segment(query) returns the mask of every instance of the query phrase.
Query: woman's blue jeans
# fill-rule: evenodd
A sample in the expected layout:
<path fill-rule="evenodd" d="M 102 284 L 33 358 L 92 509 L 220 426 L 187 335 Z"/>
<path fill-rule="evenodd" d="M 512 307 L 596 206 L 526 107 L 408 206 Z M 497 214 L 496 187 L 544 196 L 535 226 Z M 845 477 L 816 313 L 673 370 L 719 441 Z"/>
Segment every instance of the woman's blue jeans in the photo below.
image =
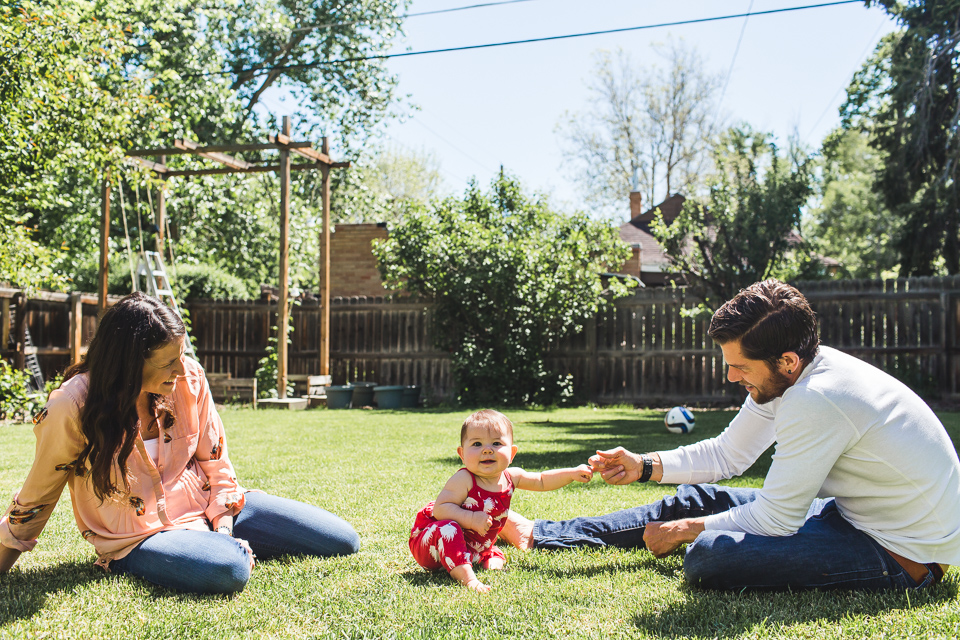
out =
<path fill-rule="evenodd" d="M 349 523 L 322 509 L 292 500 L 258 492 L 247 492 L 245 496 L 245 505 L 234 521 L 234 538 L 210 531 L 173 530 L 157 533 L 144 540 L 128 555 L 109 564 L 113 573 L 135 575 L 157 585 L 180 591 L 200 594 L 233 593 L 243 589 L 250 577 L 249 555 L 236 539 L 246 540 L 259 561 L 285 555 L 335 556 L 352 554 L 359 550 L 359 537 Z"/>
<path fill-rule="evenodd" d="M 841 516 L 833 499 L 817 500 L 804 525 L 794 535 L 779 537 L 761 536 L 729 531 L 704 531 L 687 547 L 684 562 L 685 577 L 691 585 L 718 590 L 819 588 L 862 590 L 909 589 L 928 586 L 935 582 L 932 572 L 920 585 L 874 540 L 854 527 Z M 534 548 L 558 549 L 588 546 L 612 546 L 626 548 L 645 548 L 643 537 L 646 524 L 653 521 L 668 521 L 723 512 L 754 500 L 759 490 L 703 484 L 678 486 L 676 494 L 651 504 L 596 517 L 583 517 L 560 522 L 537 520 L 534 525 Z"/>

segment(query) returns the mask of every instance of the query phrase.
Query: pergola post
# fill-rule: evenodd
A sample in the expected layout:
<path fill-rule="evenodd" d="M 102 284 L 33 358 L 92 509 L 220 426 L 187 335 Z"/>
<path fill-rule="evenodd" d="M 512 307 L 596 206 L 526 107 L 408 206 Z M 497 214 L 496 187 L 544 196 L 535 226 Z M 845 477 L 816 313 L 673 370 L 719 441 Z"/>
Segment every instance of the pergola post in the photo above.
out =
<path fill-rule="evenodd" d="M 100 315 L 107 309 L 107 302 L 109 263 L 110 211 L 110 200 L 111 196 L 110 175 L 109 170 L 105 172 L 102 184 L 102 198 L 100 240 L 100 256 L 98 290 L 98 311 Z"/>
<path fill-rule="evenodd" d="M 287 342 L 289 313 L 288 299 L 289 259 L 289 215 L 290 193 L 290 150 L 283 146 L 280 150 L 280 227 L 279 282 L 277 356 L 277 392 L 280 399 L 286 398 L 286 391 L 288 360 L 288 346 Z M 282 125 L 283 136 L 290 136 L 290 116 L 283 116 Z"/>
<path fill-rule="evenodd" d="M 322 182 L 322 241 L 320 249 L 321 257 L 321 264 L 320 301 L 321 307 L 320 330 L 320 375 L 330 375 L 330 367 L 330 276 L 331 261 L 330 250 L 331 231 L 330 220 L 330 165 L 325 164 L 321 166 Z M 322 139 L 322 153 L 329 156 L 329 144 L 328 139 L 325 135 Z"/>
<path fill-rule="evenodd" d="M 158 229 L 156 236 L 156 251 L 162 256 L 164 255 L 165 241 L 166 210 L 165 195 L 165 178 L 161 175 L 162 182 L 158 190 L 157 207 L 155 218 L 155 222 Z M 159 158 L 159 165 L 165 165 L 166 156 L 161 155 Z"/>
<path fill-rule="evenodd" d="M 295 141 L 290 138 L 291 125 L 289 116 L 283 116 L 282 133 L 267 135 L 267 143 L 215 145 L 200 146 L 196 143 L 185 139 L 175 139 L 173 148 L 130 150 L 127 154 L 128 158 L 164 178 L 245 173 L 277 172 L 280 177 L 280 248 L 277 352 L 278 362 L 277 382 L 279 398 L 286 399 L 289 351 L 287 342 L 290 313 L 289 296 L 289 252 L 291 171 L 320 169 L 323 173 L 324 236 L 322 242 L 321 268 L 326 260 L 321 279 L 323 312 L 321 322 L 321 373 L 328 375 L 330 370 L 329 309 L 330 278 L 329 274 L 330 206 L 329 172 L 331 168 L 348 168 L 350 162 L 334 162 L 329 156 L 328 140 L 323 138 L 323 152 L 318 152 L 308 141 Z M 103 213 L 101 235 L 101 282 L 100 309 L 106 309 L 106 280 L 109 245 L 109 200 L 110 196 L 109 173 L 103 185 Z M 219 168 L 176 170 L 166 166 L 166 155 L 186 154 L 209 159 L 225 166 Z M 227 154 L 241 152 L 256 152 L 276 149 L 281 156 L 278 164 L 255 164 Z M 166 225 L 165 197 L 161 188 L 156 215 L 157 226 L 161 229 L 157 240 L 158 250 L 162 253 L 163 247 L 170 239 L 165 237 Z M 308 163 L 291 163 L 291 152 L 313 161 Z M 158 157 L 159 163 L 148 160 L 144 157 Z"/>

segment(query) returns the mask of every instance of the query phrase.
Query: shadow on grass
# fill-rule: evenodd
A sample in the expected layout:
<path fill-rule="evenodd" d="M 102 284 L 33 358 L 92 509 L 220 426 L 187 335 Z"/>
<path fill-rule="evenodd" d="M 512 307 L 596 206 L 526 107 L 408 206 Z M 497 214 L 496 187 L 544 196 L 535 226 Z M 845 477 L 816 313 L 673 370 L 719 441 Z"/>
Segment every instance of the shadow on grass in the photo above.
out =
<path fill-rule="evenodd" d="M 751 635 L 766 627 L 768 633 L 776 634 L 778 628 L 815 621 L 819 624 L 841 624 L 853 618 L 867 619 L 888 611 L 919 609 L 957 598 L 957 581 L 948 579 L 938 586 L 922 591 L 848 592 L 844 591 L 758 592 L 732 593 L 696 590 L 689 587 L 684 588 L 685 601 L 658 611 L 637 615 L 633 621 L 636 627 L 659 637 L 678 637 L 699 636 L 728 638 Z"/>
<path fill-rule="evenodd" d="M 675 578 L 682 573 L 682 567 L 674 566 L 657 559 L 651 554 L 642 554 L 634 559 L 626 560 L 621 558 L 611 561 L 601 561 L 591 560 L 589 566 L 579 566 L 566 568 L 556 567 L 546 567 L 534 565 L 522 567 L 528 571 L 535 572 L 561 579 L 568 579 L 578 577 L 591 577 L 599 575 L 608 575 L 629 572 L 646 571 L 655 573 L 668 578 Z M 561 549 L 552 550 L 544 549 L 537 549 L 535 554 L 553 554 L 568 553 Z"/>
<path fill-rule="evenodd" d="M 30 618 L 40 612 L 48 598 L 59 593 L 68 593 L 88 583 L 104 580 L 129 580 L 145 591 L 149 598 L 164 599 L 171 598 L 196 600 L 233 598 L 237 594 L 190 594 L 162 587 L 133 576 L 122 576 L 106 573 L 91 562 L 74 561 L 24 571 L 16 569 L 0 577 L 0 627 L 20 619 Z"/>
<path fill-rule="evenodd" d="M 73 591 L 77 587 L 103 578 L 105 573 L 90 562 L 77 562 L 64 563 L 35 569 L 24 570 L 16 569 L 0 577 L 0 626 L 21 619 L 31 617 L 41 610 L 48 597 L 60 593 Z"/>

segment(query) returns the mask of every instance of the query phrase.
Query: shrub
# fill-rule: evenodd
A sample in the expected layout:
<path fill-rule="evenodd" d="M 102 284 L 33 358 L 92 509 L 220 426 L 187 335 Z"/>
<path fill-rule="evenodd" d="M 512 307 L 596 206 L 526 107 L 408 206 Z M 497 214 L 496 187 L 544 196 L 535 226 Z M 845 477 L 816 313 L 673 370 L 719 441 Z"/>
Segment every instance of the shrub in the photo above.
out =
<path fill-rule="evenodd" d="M 605 303 L 601 272 L 628 259 L 630 250 L 611 225 L 589 219 L 585 214 L 566 215 L 552 211 L 543 199 L 525 195 L 516 179 L 500 174 L 485 194 L 472 182 L 462 201 L 450 197 L 428 209 L 414 207 L 390 233 L 388 240 L 374 244 L 381 274 L 387 286 L 421 294 L 435 300 L 434 333 L 438 348 L 451 353 L 453 374 L 458 388 L 458 399 L 464 404 L 553 404 L 571 396 L 567 371 L 548 371 L 543 359 L 550 342 L 582 329 L 582 323 Z M 613 277 L 608 285 L 613 295 L 626 295 L 628 285 Z"/>
<path fill-rule="evenodd" d="M 185 264 L 176 266 L 176 280 L 174 284 L 181 299 L 199 298 L 204 299 L 247 299 L 249 295 L 249 290 L 244 280 L 215 266 L 207 264 Z"/>
<path fill-rule="evenodd" d="M 46 394 L 35 394 L 30 391 L 28 385 L 28 374 L 15 368 L 5 360 L 0 359 L 0 419 L 18 419 L 25 415 L 32 415 L 42 404 Z"/>

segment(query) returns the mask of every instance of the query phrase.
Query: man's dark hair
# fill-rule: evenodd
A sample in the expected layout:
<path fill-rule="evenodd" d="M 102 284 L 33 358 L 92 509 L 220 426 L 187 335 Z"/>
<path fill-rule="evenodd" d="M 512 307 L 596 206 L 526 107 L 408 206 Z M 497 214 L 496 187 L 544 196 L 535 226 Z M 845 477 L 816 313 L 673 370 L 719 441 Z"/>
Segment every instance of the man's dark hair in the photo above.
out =
<path fill-rule="evenodd" d="M 734 341 L 739 341 L 743 355 L 753 360 L 763 360 L 774 368 L 784 352 L 795 352 L 804 363 L 809 363 L 816 356 L 819 347 L 818 322 L 815 314 L 802 294 L 794 287 L 775 279 L 769 279 L 744 288 L 732 299 L 727 302 L 714 314 L 708 333 L 714 341 L 722 345 Z"/>

